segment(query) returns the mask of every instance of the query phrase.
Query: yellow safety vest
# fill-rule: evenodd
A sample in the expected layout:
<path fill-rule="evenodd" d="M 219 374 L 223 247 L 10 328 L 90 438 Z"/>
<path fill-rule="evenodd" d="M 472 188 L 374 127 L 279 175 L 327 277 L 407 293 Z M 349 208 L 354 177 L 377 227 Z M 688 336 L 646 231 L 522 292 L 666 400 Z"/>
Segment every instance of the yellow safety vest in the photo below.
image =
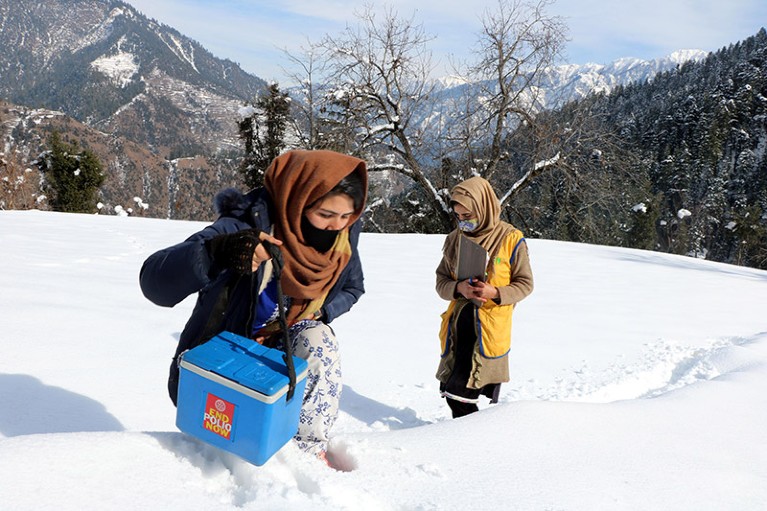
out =
<path fill-rule="evenodd" d="M 513 305 L 499 305 L 489 299 L 481 307 L 475 308 L 475 319 L 478 323 L 479 352 L 484 358 L 497 358 L 505 356 L 510 351 Z M 524 239 L 521 231 L 516 230 L 507 237 L 493 260 L 488 263 L 488 283 L 496 287 L 508 286 L 511 281 L 511 266 L 520 244 Z M 446 355 L 449 348 L 448 342 L 450 331 L 453 326 L 453 313 L 460 300 L 456 299 L 451 301 L 446 311 L 441 315 L 442 321 L 439 334 L 441 343 L 442 358 Z"/>

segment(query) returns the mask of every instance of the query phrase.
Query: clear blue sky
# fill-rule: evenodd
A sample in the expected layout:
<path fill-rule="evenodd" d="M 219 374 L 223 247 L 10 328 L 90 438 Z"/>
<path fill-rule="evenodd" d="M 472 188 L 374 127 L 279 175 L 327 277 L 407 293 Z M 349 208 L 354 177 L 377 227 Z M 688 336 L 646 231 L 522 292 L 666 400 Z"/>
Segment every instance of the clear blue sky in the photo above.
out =
<path fill-rule="evenodd" d="M 567 62 L 577 64 L 593 63 L 604 64 L 623 57 L 634 57 L 651 60 L 681 49 L 696 49 L 714 51 L 755 34 L 761 27 L 767 25 L 767 0 L 558 0 L 548 7 L 548 14 L 562 17 L 568 27 L 570 40 L 566 49 Z M 267 80 L 287 80 L 282 68 L 290 65 L 281 49 L 295 53 L 310 40 L 317 41 L 325 34 L 338 34 L 348 23 L 356 23 L 354 12 L 370 2 L 351 0 L 126 0 L 149 17 L 174 28 L 199 42 L 218 57 L 237 61 L 244 70 Z M 466 57 L 481 26 L 479 18 L 484 10 L 497 6 L 497 0 L 394 0 L 385 2 L 371 2 L 377 6 L 390 6 L 403 18 L 413 17 L 415 22 L 422 24 L 425 32 L 435 37 L 431 44 L 434 60 L 439 64 L 436 75 L 448 74 L 448 56 Z"/>

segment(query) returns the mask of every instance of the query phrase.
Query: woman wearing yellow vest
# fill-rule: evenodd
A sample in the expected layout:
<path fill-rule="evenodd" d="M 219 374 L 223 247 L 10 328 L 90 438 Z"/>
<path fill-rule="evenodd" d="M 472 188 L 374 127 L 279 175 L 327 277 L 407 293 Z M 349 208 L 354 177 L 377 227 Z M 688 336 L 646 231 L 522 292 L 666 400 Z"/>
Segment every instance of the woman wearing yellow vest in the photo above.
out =
<path fill-rule="evenodd" d="M 443 257 L 436 272 L 436 290 L 440 297 L 450 301 L 447 311 L 443 313 L 440 331 L 441 357 L 437 373 L 441 395 L 446 398 L 454 419 L 477 411 L 480 395 L 488 396 L 493 404 L 497 401 L 501 383 L 509 381 L 508 355 L 511 342 L 512 313 L 515 305 L 533 291 L 533 278 L 526 243 L 522 233 L 510 224 L 500 220 L 500 203 L 489 182 L 480 177 L 473 177 L 454 187 L 451 192 L 451 203 L 458 225 L 446 238 L 443 248 Z M 463 235 L 483 247 L 490 254 L 484 280 L 470 279 L 457 281 L 459 242 Z"/>

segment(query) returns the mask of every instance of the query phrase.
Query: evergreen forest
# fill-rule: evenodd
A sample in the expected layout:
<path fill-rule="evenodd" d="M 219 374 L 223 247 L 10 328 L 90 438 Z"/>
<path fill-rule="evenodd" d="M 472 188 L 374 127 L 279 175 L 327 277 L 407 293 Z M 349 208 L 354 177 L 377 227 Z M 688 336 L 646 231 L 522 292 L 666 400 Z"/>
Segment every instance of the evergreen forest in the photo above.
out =
<path fill-rule="evenodd" d="M 710 54 L 703 62 L 687 62 L 674 71 L 661 73 L 647 83 L 636 83 L 614 89 L 611 93 L 592 96 L 547 115 L 568 119 L 577 113 L 588 112 L 593 129 L 610 135 L 610 144 L 600 137 L 600 144 L 583 144 L 583 163 L 540 178 L 506 208 L 509 220 L 525 230 L 528 236 L 625 246 L 659 251 L 766 269 L 767 257 L 767 33 L 763 28 L 754 36 Z M 508 148 L 512 154 L 519 153 L 520 142 L 512 142 Z"/>

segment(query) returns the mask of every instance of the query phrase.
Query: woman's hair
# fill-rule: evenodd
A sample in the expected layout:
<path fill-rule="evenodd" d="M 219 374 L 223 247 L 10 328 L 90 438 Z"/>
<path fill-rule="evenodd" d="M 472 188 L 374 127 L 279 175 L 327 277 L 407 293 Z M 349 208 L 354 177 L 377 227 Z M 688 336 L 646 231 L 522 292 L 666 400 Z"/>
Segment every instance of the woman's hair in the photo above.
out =
<path fill-rule="evenodd" d="M 360 210 L 364 201 L 364 186 L 363 181 L 359 174 L 356 171 L 349 174 L 345 177 L 332 189 L 323 198 L 331 197 L 340 194 L 344 194 L 352 198 L 355 211 Z"/>

